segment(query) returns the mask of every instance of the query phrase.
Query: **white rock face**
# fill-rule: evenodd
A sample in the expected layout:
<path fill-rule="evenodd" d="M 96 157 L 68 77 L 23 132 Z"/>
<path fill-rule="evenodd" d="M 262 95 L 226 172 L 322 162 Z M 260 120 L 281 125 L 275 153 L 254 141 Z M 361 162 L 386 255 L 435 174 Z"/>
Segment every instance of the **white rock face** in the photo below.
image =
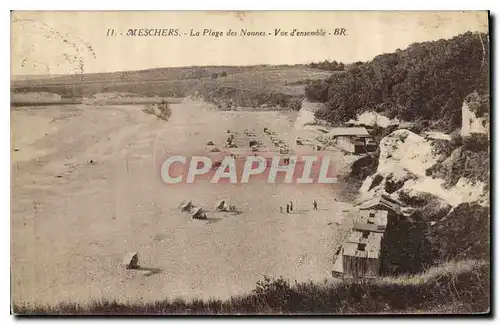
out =
<path fill-rule="evenodd" d="M 425 171 L 436 163 L 440 157 L 433 154 L 433 150 L 431 142 L 426 140 L 422 137 L 408 130 L 397 130 L 392 133 L 381 140 L 380 145 L 380 154 L 378 172 L 386 176 L 393 171 L 396 175 L 402 171 L 406 170 L 420 176 L 425 176 Z M 406 174 L 404 171 L 401 175 Z"/>
<path fill-rule="evenodd" d="M 445 180 L 426 176 L 426 170 L 435 164 L 442 157 L 433 153 L 431 142 L 418 135 L 407 130 L 397 130 L 381 140 L 380 145 L 380 152 L 379 163 L 377 171 L 374 175 L 366 178 L 360 189 L 360 194 L 358 200 L 362 202 L 385 193 L 385 186 L 388 181 L 404 183 L 400 189 L 390 195 L 397 197 L 400 191 L 412 191 L 426 192 L 441 198 L 453 207 L 465 202 L 471 202 L 479 200 L 485 196 L 484 189 L 484 183 L 480 182 L 473 184 L 465 178 L 461 178 L 455 186 L 448 189 L 444 188 Z M 373 185 L 374 179 L 378 181 Z"/>
<path fill-rule="evenodd" d="M 480 200 L 484 194 L 484 183 L 480 182 L 474 184 L 465 178 L 460 178 L 457 184 L 453 187 L 448 189 L 444 188 L 445 181 L 437 178 L 433 179 L 429 176 L 424 178 L 420 178 L 416 181 L 412 181 L 406 182 L 403 188 L 410 188 L 416 190 L 416 191 L 427 192 L 437 196 L 443 199 L 453 207 L 455 207 L 462 203 L 471 202 Z"/>
<path fill-rule="evenodd" d="M 478 117 L 471 109 L 469 102 L 464 101 L 462 108 L 462 121 L 461 136 L 468 136 L 472 133 L 476 133 L 489 134 L 489 125 L 488 116 Z M 471 101 L 479 101 L 479 96 L 476 92 L 470 95 L 472 97 Z"/>
<path fill-rule="evenodd" d="M 374 126 L 387 127 L 391 125 L 395 125 L 399 124 L 399 119 L 394 119 L 392 120 L 376 112 L 366 111 L 359 115 L 358 115 L 356 120 L 351 120 L 348 122 L 349 124 L 360 125 Z"/>
<path fill-rule="evenodd" d="M 451 135 L 442 132 L 434 131 L 427 131 L 429 132 L 425 132 L 426 137 L 431 139 L 442 140 L 451 141 L 452 139 Z"/>

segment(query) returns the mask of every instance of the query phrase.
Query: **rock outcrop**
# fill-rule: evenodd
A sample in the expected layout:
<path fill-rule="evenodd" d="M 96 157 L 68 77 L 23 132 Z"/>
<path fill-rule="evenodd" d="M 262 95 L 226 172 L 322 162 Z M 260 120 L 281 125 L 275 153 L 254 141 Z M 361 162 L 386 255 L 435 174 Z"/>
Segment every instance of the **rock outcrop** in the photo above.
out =
<path fill-rule="evenodd" d="M 431 220 L 442 217 L 448 213 L 451 207 L 455 207 L 464 202 L 472 202 L 480 200 L 486 196 L 484 182 L 472 182 L 462 176 L 452 187 L 445 187 L 446 180 L 439 178 L 431 178 L 426 171 L 440 161 L 446 161 L 446 157 L 434 150 L 432 140 L 426 139 L 410 131 L 400 129 L 383 138 L 380 143 L 380 156 L 376 173 L 366 178 L 361 186 L 358 200 L 362 202 L 384 194 L 389 194 L 396 199 L 407 198 L 409 206 L 418 207 L 425 213 L 424 217 Z"/>
<path fill-rule="evenodd" d="M 482 97 L 476 92 L 474 92 L 467 96 L 463 103 L 462 110 L 462 121 L 461 136 L 468 136 L 474 133 L 487 134 L 489 133 L 489 103 L 486 98 Z"/>
<path fill-rule="evenodd" d="M 358 115 L 356 119 L 349 120 L 347 123 L 350 124 L 357 125 L 374 126 L 387 127 L 391 125 L 399 125 L 399 120 L 395 119 L 392 120 L 387 117 L 380 114 L 376 112 L 370 111 L 366 111 L 359 115 Z"/>
<path fill-rule="evenodd" d="M 418 209 L 426 221 L 436 221 L 441 219 L 449 213 L 452 208 L 445 200 L 433 194 L 426 192 L 422 192 L 412 189 L 405 188 L 397 193 L 398 199 L 407 205 L 414 208 Z"/>

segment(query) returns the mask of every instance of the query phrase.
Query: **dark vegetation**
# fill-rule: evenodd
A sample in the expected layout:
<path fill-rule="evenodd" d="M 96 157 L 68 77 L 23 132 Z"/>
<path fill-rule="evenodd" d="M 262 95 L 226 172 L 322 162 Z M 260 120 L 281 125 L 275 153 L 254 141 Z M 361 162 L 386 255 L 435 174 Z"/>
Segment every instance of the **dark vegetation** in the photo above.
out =
<path fill-rule="evenodd" d="M 441 262 L 451 260 L 458 260 L 471 258 L 489 260 L 490 252 L 490 215 L 488 207 L 483 207 L 476 203 L 462 203 L 453 210 L 446 217 L 430 227 L 428 237 L 434 249 L 435 258 L 437 262 Z"/>
<path fill-rule="evenodd" d="M 451 187 L 457 184 L 460 178 L 464 177 L 474 182 L 479 181 L 486 183 L 489 188 L 490 174 L 490 154 L 489 150 L 490 146 L 490 142 L 487 135 L 481 134 L 471 134 L 473 135 L 462 138 L 457 137 L 454 142 L 449 143 L 447 146 L 441 145 L 440 151 L 451 152 L 445 160 L 437 163 L 426 171 L 426 175 L 445 179 L 445 187 Z M 455 145 L 462 144 L 459 146 Z"/>
<path fill-rule="evenodd" d="M 294 110 L 300 110 L 301 107 L 302 97 L 278 92 L 263 92 L 258 90 L 246 89 L 240 89 L 218 85 L 206 85 L 197 91 L 195 96 L 200 98 L 205 101 L 214 104 L 221 109 L 227 109 L 241 107 L 249 107 L 258 108 L 264 106 L 275 109 L 278 107 L 287 108 Z"/>
<path fill-rule="evenodd" d="M 327 60 L 324 61 L 316 63 L 312 63 L 308 65 L 311 68 L 324 70 L 335 71 L 345 71 L 345 65 L 341 62 L 333 61 L 331 62 Z"/>
<path fill-rule="evenodd" d="M 467 136 L 462 139 L 463 143 L 463 148 L 465 151 L 476 152 L 476 153 L 481 152 L 488 152 L 490 146 L 490 142 L 488 136 L 485 134 L 472 134 L 469 136 Z"/>
<path fill-rule="evenodd" d="M 442 199 L 430 193 L 424 192 L 403 190 L 398 193 L 398 199 L 406 205 L 413 208 L 417 209 L 419 217 L 419 219 L 425 222 L 432 221 L 440 220 L 448 214 L 451 210 L 451 206 Z"/>
<path fill-rule="evenodd" d="M 381 175 L 379 174 L 376 174 L 372 181 L 368 190 L 369 191 L 376 187 L 380 185 L 384 179 L 385 178 Z"/>
<path fill-rule="evenodd" d="M 195 314 L 285 314 L 318 313 L 328 314 L 383 313 L 439 312 L 458 313 L 476 313 L 489 311 L 489 266 L 472 261 L 467 261 L 449 266 L 452 270 L 438 270 L 420 275 L 408 280 L 403 278 L 383 281 L 356 279 L 344 279 L 338 283 L 328 284 L 300 283 L 290 284 L 288 280 L 266 278 L 258 282 L 256 288 L 250 294 L 225 300 L 166 300 L 150 303 L 130 303 L 124 304 L 111 301 L 97 301 L 88 305 L 80 305 L 72 303 L 64 303 L 54 306 L 36 306 L 24 305 L 14 306 L 13 311 L 17 314 L 75 314 L 112 315 Z"/>
<path fill-rule="evenodd" d="M 469 32 L 447 40 L 411 44 L 405 51 L 399 50 L 393 53 L 379 55 L 370 62 L 352 66 L 346 73 L 332 75 L 329 79 L 313 82 L 306 87 L 306 95 L 309 100 L 326 103 L 326 108 L 317 112 L 317 117 L 335 124 L 344 123 L 358 114 L 367 110 L 374 110 L 390 118 L 421 123 L 423 129 L 429 128 L 450 132 L 461 125 L 461 109 L 464 99 L 476 90 L 479 95 L 488 94 L 489 58 L 489 40 L 487 35 Z M 489 96 L 483 96 L 477 109 L 482 111 L 489 107 Z"/>
<path fill-rule="evenodd" d="M 389 218 L 386 230 L 387 234 L 382 240 L 381 258 L 380 259 L 381 267 L 380 271 L 382 275 L 391 276 L 402 274 L 413 274 L 422 272 L 427 268 L 433 265 L 432 247 L 426 236 L 427 225 L 422 222 L 412 222 L 400 220 L 396 216 Z"/>
<path fill-rule="evenodd" d="M 350 175 L 349 173 L 348 178 L 359 180 L 363 180 L 367 177 L 373 175 L 376 171 L 378 167 L 379 159 L 379 149 L 375 152 L 364 155 L 352 163 Z"/>
<path fill-rule="evenodd" d="M 386 177 L 386 182 L 384 188 L 385 191 L 389 194 L 391 194 L 395 192 L 403 187 L 406 181 L 417 178 L 417 176 L 409 171 L 407 171 L 407 174 L 402 178 L 395 178 L 393 174 L 392 173 Z"/>
<path fill-rule="evenodd" d="M 169 108 L 169 104 L 164 102 L 165 103 L 157 104 L 150 104 L 146 105 L 142 112 L 144 112 L 148 114 L 154 115 L 159 119 L 167 121 L 170 117 L 172 113 L 172 111 L 170 107 Z"/>
<path fill-rule="evenodd" d="M 421 197 L 421 214 L 427 218 L 422 222 L 412 222 L 390 218 L 387 227 L 387 235 L 382 240 L 381 273 L 386 276 L 405 274 L 413 274 L 421 272 L 433 265 L 440 265 L 445 262 L 475 259 L 489 261 L 490 257 L 490 215 L 488 207 L 484 207 L 476 203 L 462 203 L 449 212 L 451 207 L 446 205 L 440 205 L 439 208 L 429 206 L 432 201 L 425 197 Z M 429 220 L 436 220 L 430 224 Z M 412 206 L 418 205 L 413 202 Z"/>

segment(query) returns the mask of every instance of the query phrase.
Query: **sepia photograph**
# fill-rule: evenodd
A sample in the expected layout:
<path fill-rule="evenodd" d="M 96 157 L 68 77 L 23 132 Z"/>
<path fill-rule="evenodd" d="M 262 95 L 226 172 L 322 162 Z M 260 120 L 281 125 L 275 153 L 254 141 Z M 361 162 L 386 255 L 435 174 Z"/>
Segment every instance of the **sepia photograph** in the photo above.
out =
<path fill-rule="evenodd" d="M 491 311 L 490 116 L 491 19 L 489 11 L 12 11 L 10 55 L 10 278 L 12 315 L 333 315 L 488 315 Z"/>

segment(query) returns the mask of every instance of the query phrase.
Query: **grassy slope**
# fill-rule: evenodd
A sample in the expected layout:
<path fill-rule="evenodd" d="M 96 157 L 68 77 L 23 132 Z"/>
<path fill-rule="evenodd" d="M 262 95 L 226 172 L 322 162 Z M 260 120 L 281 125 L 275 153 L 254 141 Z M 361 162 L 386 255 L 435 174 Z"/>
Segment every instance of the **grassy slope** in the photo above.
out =
<path fill-rule="evenodd" d="M 343 280 L 324 285 L 309 283 L 297 283 L 293 285 L 282 279 L 266 279 L 258 283 L 256 289 L 250 294 L 225 300 L 193 300 L 188 302 L 181 300 L 165 300 L 152 303 L 123 304 L 110 301 L 97 301 L 84 305 L 65 303 L 53 306 L 44 306 L 22 305 L 13 307 L 16 314 L 237 314 L 263 314 L 314 313 L 343 314 L 362 313 L 422 313 L 426 312 L 475 313 L 489 312 L 490 291 L 489 268 L 488 263 L 472 260 L 458 262 L 446 263 L 438 267 L 432 268 L 421 274 L 409 276 L 389 277 L 372 280 Z"/>
<path fill-rule="evenodd" d="M 317 80 L 329 77 L 331 72 L 299 66 L 250 66 L 246 67 L 203 67 L 169 68 L 127 72 L 102 73 L 66 76 L 35 80 L 19 80 L 13 82 L 11 87 L 14 92 L 46 92 L 57 93 L 64 97 L 88 97 L 101 92 L 128 92 L 143 96 L 178 97 L 195 96 L 218 105 L 222 102 L 234 106 L 246 106 L 257 107 L 264 104 L 275 106 L 290 107 L 293 101 L 302 98 L 306 84 L 305 80 Z"/>

